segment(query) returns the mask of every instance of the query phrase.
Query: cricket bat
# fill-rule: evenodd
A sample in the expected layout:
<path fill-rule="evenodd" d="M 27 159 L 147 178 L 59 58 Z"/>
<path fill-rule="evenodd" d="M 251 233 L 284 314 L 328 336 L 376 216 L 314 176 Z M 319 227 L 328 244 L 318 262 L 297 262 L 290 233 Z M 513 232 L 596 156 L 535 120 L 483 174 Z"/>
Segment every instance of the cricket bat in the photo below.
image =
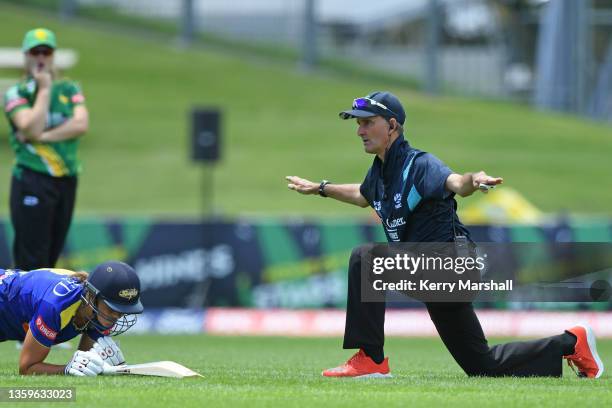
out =
<path fill-rule="evenodd" d="M 161 361 L 157 362 L 130 365 L 110 366 L 105 366 L 104 369 L 103 374 L 108 375 L 116 375 L 123 374 L 148 376 L 169 377 L 180 378 L 202 376 L 198 373 L 173 361 Z"/>

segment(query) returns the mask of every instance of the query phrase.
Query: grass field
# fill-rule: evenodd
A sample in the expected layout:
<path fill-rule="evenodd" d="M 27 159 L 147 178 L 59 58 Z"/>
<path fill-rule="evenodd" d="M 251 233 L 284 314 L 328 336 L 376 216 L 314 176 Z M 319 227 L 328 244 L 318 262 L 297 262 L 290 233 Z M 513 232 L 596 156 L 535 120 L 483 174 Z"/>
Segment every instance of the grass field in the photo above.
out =
<path fill-rule="evenodd" d="M 91 129 L 83 141 L 84 172 L 81 179 L 77 209 L 78 213 L 196 215 L 201 207 L 202 168 L 189 162 L 187 114 L 193 105 L 222 107 L 224 114 L 224 159 L 215 171 L 214 192 L 216 212 L 226 215 L 251 214 L 266 215 L 366 215 L 365 211 L 324 200 L 299 197 L 285 188 L 284 175 L 298 175 L 316 180 L 327 178 L 336 182 L 361 182 L 372 158 L 364 154 L 355 133 L 355 124 L 338 120 L 337 112 L 349 106 L 353 98 L 375 89 L 390 88 L 386 82 L 319 72 L 303 73 L 292 63 L 237 55 L 230 50 L 177 48 L 173 42 L 99 27 L 76 20 L 66 23 L 51 16 L 0 2 L 0 46 L 18 46 L 26 29 L 46 25 L 57 32 L 61 47 L 73 48 L 81 54 L 78 65 L 67 75 L 82 82 L 91 112 Z M 406 134 L 413 145 L 435 153 L 458 172 L 482 170 L 505 177 L 507 185 L 515 188 L 544 211 L 563 211 L 611 214 L 612 189 L 600 188 L 602 174 L 609 174 L 612 142 L 610 127 L 560 115 L 537 113 L 525 107 L 505 103 L 444 97 L 432 98 L 400 85 L 391 88 L 405 103 L 408 115 Z M 4 117 L 0 121 L 0 138 L 5 141 L 0 149 L 0 177 L 8 180 L 13 155 L 6 142 L 8 128 Z M 0 214 L 7 214 L 7 188 L 0 189 Z M 14 72 L 0 72 L 0 77 L 19 75 Z"/>
<path fill-rule="evenodd" d="M 520 378 L 467 378 L 454 362 L 439 339 L 388 339 L 386 349 L 395 378 L 386 380 L 325 379 L 320 376 L 321 370 L 347 359 L 350 352 L 340 349 L 341 339 L 222 337 L 191 335 L 187 336 L 128 336 L 121 339 L 122 348 L 130 362 L 143 362 L 170 359 L 202 372 L 204 378 L 182 380 L 138 377 L 107 377 L 91 378 L 55 377 L 20 377 L 15 375 L 17 356 L 12 342 L 0 344 L 0 382 L 2 386 L 43 387 L 75 386 L 77 394 L 77 407 L 172 407 L 295 406 L 347 407 L 388 406 L 475 406 L 482 407 L 513 406 L 555 407 L 564 406 L 610 406 L 612 402 L 612 384 L 607 372 L 598 380 L 580 380 L 566 367 L 563 379 Z M 598 348 L 606 367 L 612 367 L 612 340 L 598 341 Z M 65 363 L 72 352 L 54 349 L 50 358 L 52 362 Z M 52 407 L 76 405 L 51 403 Z"/>

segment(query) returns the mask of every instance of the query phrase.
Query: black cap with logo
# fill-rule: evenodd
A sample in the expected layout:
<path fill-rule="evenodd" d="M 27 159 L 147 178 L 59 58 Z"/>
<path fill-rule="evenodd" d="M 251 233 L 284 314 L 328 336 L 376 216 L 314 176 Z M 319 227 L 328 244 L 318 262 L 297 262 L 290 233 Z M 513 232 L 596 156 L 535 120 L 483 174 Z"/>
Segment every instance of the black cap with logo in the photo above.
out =
<path fill-rule="evenodd" d="M 118 312 L 126 314 L 138 314 L 143 312 L 143 306 L 140 300 L 140 280 L 133 268 L 125 263 L 117 261 L 110 261 L 98 265 L 90 274 L 86 282 L 87 287 L 97 296 L 103 300 L 110 308 Z"/>
<path fill-rule="evenodd" d="M 403 126 L 406 118 L 404 109 L 398 98 L 390 92 L 385 92 L 375 91 L 364 97 L 355 99 L 353 102 L 352 109 L 340 112 L 339 115 L 342 119 L 361 118 L 376 116 L 381 116 L 387 118 L 395 118 Z"/>

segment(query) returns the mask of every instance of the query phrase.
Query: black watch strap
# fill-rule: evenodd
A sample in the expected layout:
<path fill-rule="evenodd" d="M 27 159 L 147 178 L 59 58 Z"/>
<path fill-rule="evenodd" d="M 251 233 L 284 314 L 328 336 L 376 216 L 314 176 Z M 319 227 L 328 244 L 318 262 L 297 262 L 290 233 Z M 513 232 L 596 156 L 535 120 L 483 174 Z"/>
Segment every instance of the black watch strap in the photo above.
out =
<path fill-rule="evenodd" d="M 322 180 L 319 186 L 318 194 L 323 197 L 328 197 L 326 193 L 325 195 L 324 189 L 326 185 L 330 184 L 330 181 L 326 180 Z"/>

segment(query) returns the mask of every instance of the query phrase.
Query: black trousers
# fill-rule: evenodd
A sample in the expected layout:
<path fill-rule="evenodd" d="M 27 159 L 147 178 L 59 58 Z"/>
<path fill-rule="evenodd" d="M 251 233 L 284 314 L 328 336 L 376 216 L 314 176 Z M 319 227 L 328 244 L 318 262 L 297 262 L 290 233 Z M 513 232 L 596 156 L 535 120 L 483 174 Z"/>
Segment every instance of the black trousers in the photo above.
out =
<path fill-rule="evenodd" d="M 27 169 L 22 168 L 21 177 L 13 175 L 11 183 L 10 202 L 11 221 L 15 232 L 13 247 L 13 260 L 15 269 L 29 270 L 46 267 L 54 267 L 62 250 L 71 222 L 76 197 L 77 177 L 54 177 Z"/>
<path fill-rule="evenodd" d="M 455 360 L 469 376 L 562 376 L 562 359 L 563 353 L 561 335 L 531 341 L 513 342 L 489 347 L 488 343 L 471 303 L 426 303 L 427 310 L 443 342 Z M 350 349 L 367 347 L 381 349 L 384 345 L 385 302 L 361 302 L 361 252 L 367 246 L 361 246 L 353 250 L 349 263 L 348 292 L 346 322 L 343 348 Z"/>

